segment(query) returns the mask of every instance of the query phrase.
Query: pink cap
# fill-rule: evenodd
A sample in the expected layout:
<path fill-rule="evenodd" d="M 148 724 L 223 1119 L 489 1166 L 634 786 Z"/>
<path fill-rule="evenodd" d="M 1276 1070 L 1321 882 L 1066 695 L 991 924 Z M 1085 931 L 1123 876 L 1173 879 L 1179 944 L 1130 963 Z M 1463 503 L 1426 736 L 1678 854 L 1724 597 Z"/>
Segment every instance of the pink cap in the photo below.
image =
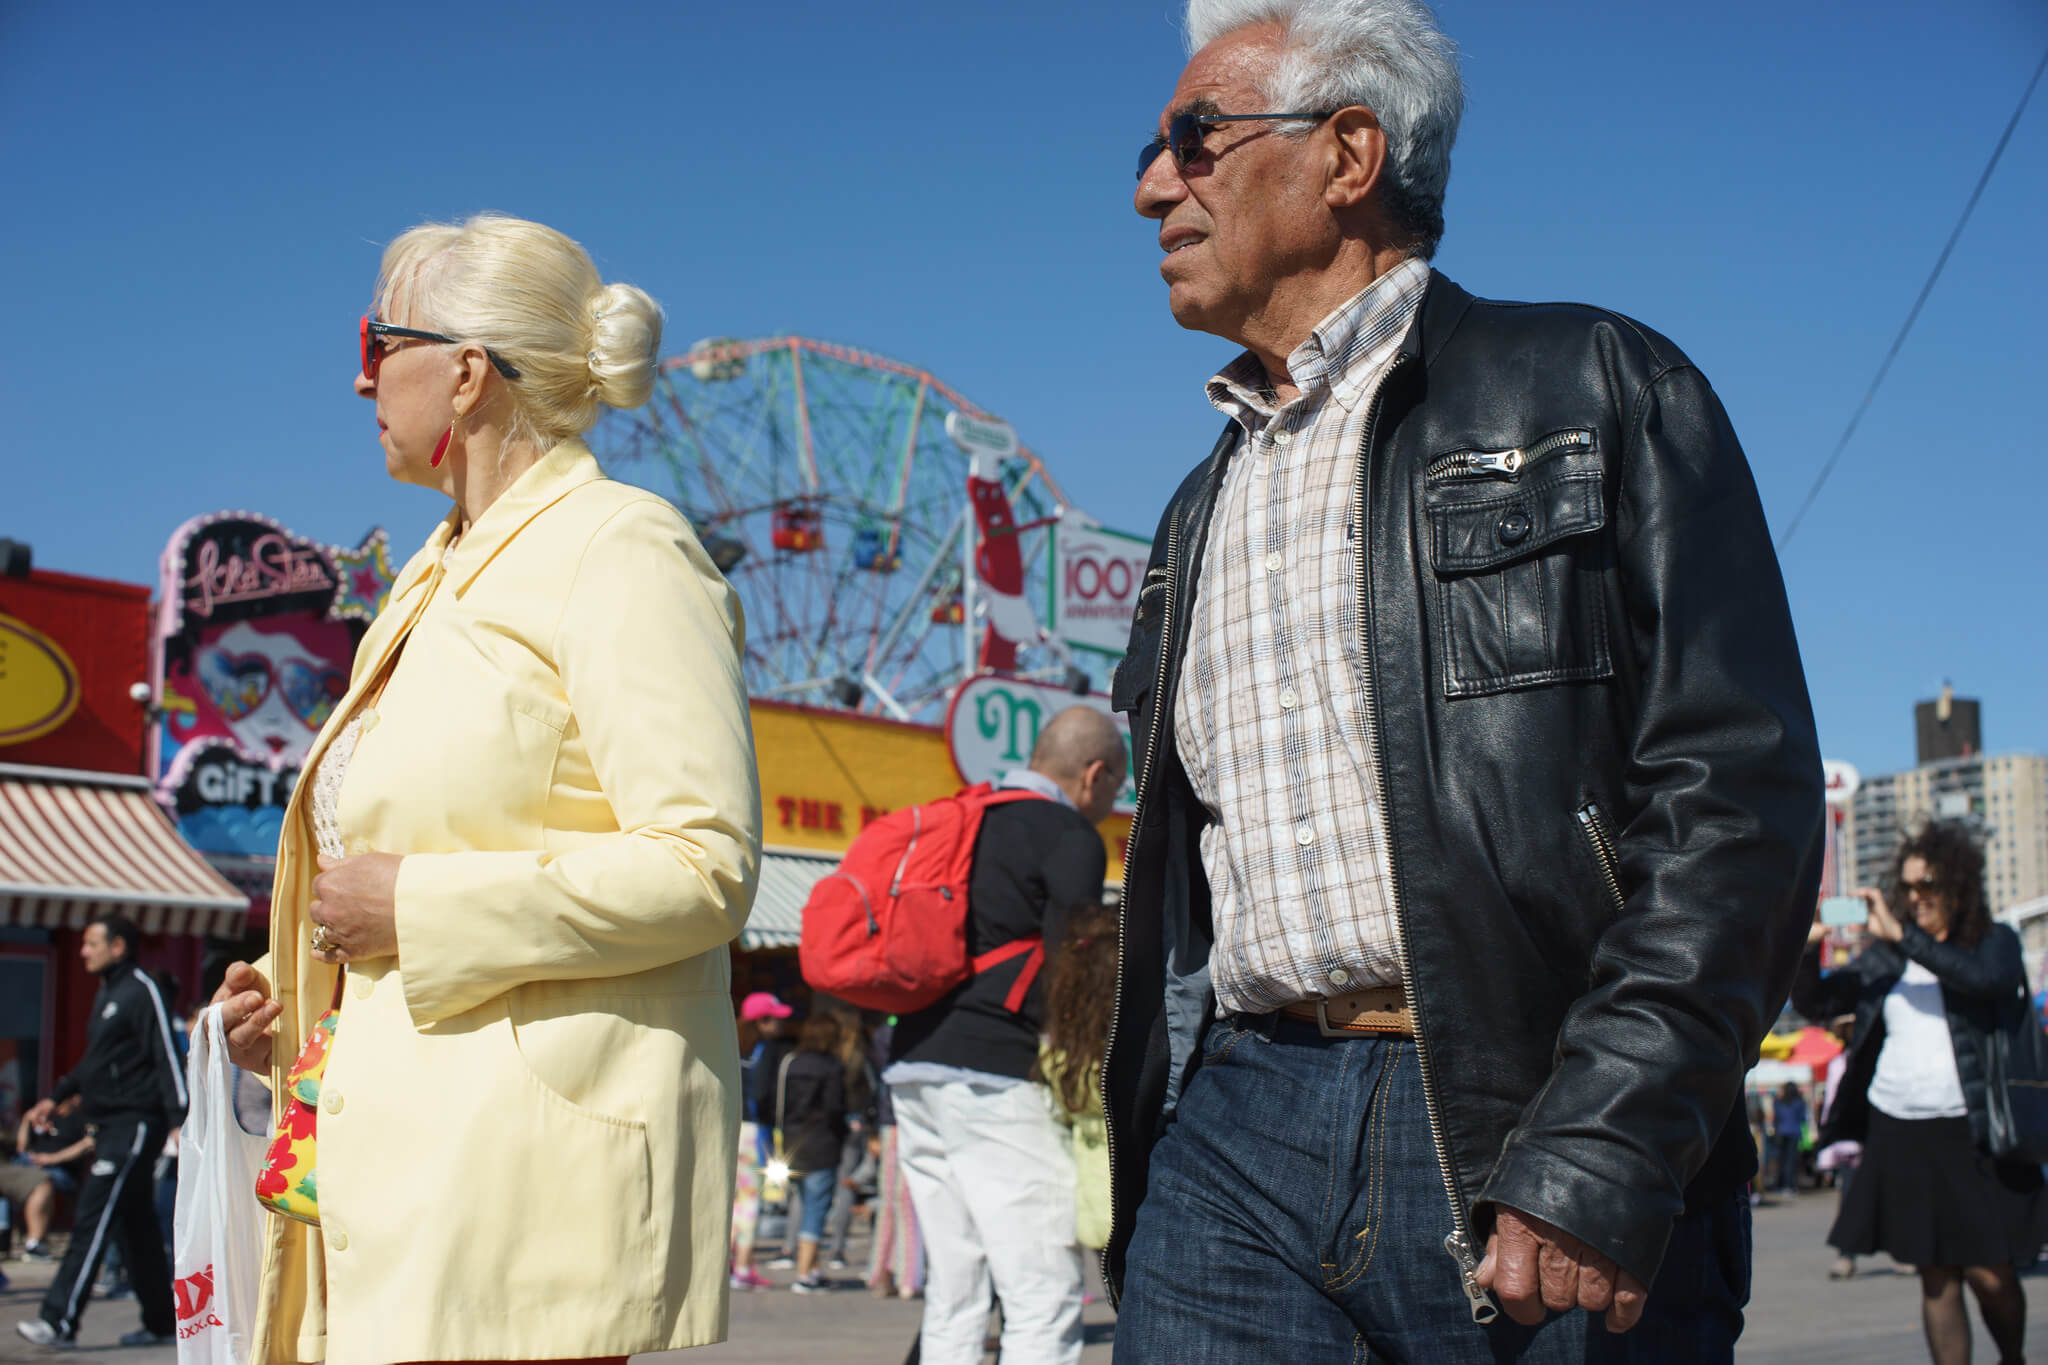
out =
<path fill-rule="evenodd" d="M 784 1019 L 792 1016 L 793 1010 L 770 992 L 758 991 L 747 995 L 741 1004 L 740 1015 L 743 1021 L 755 1021 L 766 1018 Z"/>

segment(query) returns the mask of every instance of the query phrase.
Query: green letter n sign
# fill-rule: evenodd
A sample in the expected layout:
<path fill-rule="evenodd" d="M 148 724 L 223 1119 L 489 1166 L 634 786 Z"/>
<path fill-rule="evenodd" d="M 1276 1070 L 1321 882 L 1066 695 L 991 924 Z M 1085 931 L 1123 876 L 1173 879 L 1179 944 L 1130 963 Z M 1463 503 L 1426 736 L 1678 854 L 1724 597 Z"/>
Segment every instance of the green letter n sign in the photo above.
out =
<path fill-rule="evenodd" d="M 976 699 L 976 723 L 979 734 L 985 740 L 996 740 L 1007 724 L 1007 746 L 1003 755 L 1005 761 L 1026 762 L 1035 745 L 1041 722 L 1041 708 L 1036 700 L 998 689 Z M 997 712 L 1007 708 L 1007 718 Z M 1000 708 L 994 706 L 999 702 L 1004 705 Z"/>

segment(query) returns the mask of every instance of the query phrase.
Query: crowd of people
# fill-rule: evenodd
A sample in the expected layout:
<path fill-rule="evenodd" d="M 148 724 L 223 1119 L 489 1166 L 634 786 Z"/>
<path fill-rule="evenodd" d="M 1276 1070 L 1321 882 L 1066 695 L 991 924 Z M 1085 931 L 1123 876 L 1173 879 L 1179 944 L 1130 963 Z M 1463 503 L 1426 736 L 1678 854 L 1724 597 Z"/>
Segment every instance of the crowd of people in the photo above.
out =
<path fill-rule="evenodd" d="M 850 1212 L 860 1201 L 874 1221 L 866 1283 L 878 1294 L 923 1295 L 920 1348 L 926 1361 L 978 1360 L 992 1304 L 1001 1301 L 1004 1355 L 1019 1361 L 1073 1359 L 1079 1352 L 1086 1276 L 1081 1253 L 1106 1241 L 1107 1177 L 1099 1079 L 1113 983 L 1115 924 L 1101 908 L 1107 853 L 1097 830 L 1127 773 L 1123 736 L 1103 714 L 1079 705 L 1053 716 L 1042 728 L 1028 765 L 1003 776 L 995 789 L 1018 797 L 988 806 L 974 846 L 965 928 L 972 957 L 1027 943 L 1038 947 L 980 970 L 925 1009 L 873 1021 L 855 1009 L 819 1005 L 788 1038 L 792 1008 L 764 991 L 741 1001 L 739 1026 L 752 1031 L 733 1228 L 732 1286 L 759 1289 L 763 1209 L 783 1209 L 783 1255 L 766 1264 L 795 1269 L 794 1292 L 817 1292 L 843 1251 Z"/>

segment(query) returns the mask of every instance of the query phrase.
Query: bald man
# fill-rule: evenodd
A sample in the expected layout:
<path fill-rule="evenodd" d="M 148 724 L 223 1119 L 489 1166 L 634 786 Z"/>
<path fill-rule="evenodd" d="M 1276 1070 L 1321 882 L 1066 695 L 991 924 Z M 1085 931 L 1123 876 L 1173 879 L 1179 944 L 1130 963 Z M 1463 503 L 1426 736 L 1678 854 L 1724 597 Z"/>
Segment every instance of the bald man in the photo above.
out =
<path fill-rule="evenodd" d="M 886 1072 L 898 1126 L 900 1162 L 924 1234 L 929 1262 L 920 1353 L 925 1365 L 977 1365 L 981 1358 L 992 1289 L 1003 1305 L 1002 1358 L 1006 1365 L 1078 1361 L 1081 1349 L 1082 1261 L 1075 1239 L 1074 1175 L 1070 1145 L 1053 1120 L 1046 1087 L 1032 1081 L 1042 1020 L 1042 983 L 1034 984 L 1014 1011 L 1005 1003 L 1026 959 L 1020 956 L 973 978 L 932 1008 L 898 1019 Z M 980 830 L 969 889 L 969 951 L 976 956 L 1019 939 L 1042 937 L 1049 948 L 1061 941 L 1070 914 L 1100 905 L 1107 851 L 1095 825 L 1108 815 L 1127 772 L 1127 743 L 1121 730 L 1106 714 L 1077 705 L 1057 714 L 1041 729 L 1028 769 L 1012 771 L 995 785 L 1044 797 L 989 807 Z"/>

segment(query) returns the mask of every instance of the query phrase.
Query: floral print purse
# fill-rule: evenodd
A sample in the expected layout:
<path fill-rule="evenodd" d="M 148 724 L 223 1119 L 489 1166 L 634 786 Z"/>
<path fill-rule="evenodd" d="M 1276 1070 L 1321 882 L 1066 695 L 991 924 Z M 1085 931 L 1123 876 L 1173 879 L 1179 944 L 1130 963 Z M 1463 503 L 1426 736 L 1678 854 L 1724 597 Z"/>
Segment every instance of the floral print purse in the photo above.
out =
<path fill-rule="evenodd" d="M 317 1227 L 320 1223 L 316 1177 L 316 1125 L 322 1079 L 337 1025 L 345 967 L 337 975 L 331 1007 L 318 1018 L 286 1077 L 286 1094 L 277 1130 L 254 1187 L 258 1202 L 273 1212 Z"/>

